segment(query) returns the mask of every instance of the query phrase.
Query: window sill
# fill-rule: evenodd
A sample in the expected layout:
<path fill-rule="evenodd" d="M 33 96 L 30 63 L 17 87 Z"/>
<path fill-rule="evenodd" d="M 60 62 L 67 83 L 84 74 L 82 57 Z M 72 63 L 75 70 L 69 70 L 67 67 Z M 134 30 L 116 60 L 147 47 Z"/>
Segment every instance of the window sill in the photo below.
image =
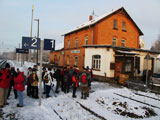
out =
<path fill-rule="evenodd" d="M 114 30 L 118 30 L 118 28 L 113 28 Z"/>
<path fill-rule="evenodd" d="M 77 65 L 74 65 L 74 67 L 77 67 Z"/>
<path fill-rule="evenodd" d="M 97 69 L 93 68 L 92 70 L 96 71 L 100 71 L 100 69 Z"/>

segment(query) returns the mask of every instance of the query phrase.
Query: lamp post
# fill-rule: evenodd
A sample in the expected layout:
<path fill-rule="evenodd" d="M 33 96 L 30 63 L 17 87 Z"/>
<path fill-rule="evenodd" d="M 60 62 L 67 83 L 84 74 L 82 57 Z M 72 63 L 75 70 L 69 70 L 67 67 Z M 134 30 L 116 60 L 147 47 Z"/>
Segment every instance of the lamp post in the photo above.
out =
<path fill-rule="evenodd" d="M 37 21 L 37 38 L 39 38 L 39 19 L 34 19 L 34 21 Z M 37 57 L 36 62 L 38 66 L 38 48 L 37 50 Z"/>

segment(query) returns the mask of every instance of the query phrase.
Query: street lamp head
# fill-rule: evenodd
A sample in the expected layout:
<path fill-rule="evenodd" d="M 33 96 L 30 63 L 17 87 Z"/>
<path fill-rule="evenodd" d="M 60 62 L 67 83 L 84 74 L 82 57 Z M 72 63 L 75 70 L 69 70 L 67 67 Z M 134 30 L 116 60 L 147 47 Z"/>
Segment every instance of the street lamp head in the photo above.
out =
<path fill-rule="evenodd" d="M 39 21 L 39 19 L 34 19 L 34 21 Z"/>

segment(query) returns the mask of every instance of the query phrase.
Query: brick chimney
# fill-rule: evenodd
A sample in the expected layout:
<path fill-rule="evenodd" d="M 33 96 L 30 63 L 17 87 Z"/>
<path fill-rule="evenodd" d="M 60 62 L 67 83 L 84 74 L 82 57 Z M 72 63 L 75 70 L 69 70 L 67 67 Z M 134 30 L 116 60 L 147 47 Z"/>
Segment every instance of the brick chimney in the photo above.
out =
<path fill-rule="evenodd" d="M 93 20 L 93 16 L 91 14 L 89 17 L 89 21 Z"/>

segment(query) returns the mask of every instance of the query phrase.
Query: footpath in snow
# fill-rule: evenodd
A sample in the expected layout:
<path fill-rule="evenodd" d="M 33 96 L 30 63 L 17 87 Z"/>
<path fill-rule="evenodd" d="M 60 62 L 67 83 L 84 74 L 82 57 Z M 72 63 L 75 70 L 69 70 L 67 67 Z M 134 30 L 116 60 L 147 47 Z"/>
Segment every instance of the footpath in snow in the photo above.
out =
<path fill-rule="evenodd" d="M 57 94 L 57 97 L 54 97 L 52 90 L 50 94 L 53 97 L 47 98 L 43 97 L 41 106 L 39 106 L 39 99 L 33 99 L 27 96 L 25 91 L 23 94 L 24 98 L 24 108 L 17 108 L 16 105 L 19 101 L 14 98 L 13 92 L 11 92 L 11 95 L 8 101 L 9 105 L 0 110 L 0 118 L 6 119 L 11 120 L 9 119 L 28 120 L 102 120 L 100 119 L 109 120 L 146 120 L 160 120 L 160 96 L 149 92 L 146 93 L 138 91 L 131 90 L 127 88 L 119 87 L 113 87 L 107 83 L 103 83 L 93 82 L 91 92 L 89 98 L 86 100 L 81 99 L 81 94 L 79 88 L 77 91 L 77 98 L 72 99 L 72 90 L 67 94 L 61 92 Z M 34 63 L 25 63 L 23 67 L 24 67 L 26 73 L 28 67 L 33 67 Z M 13 61 L 7 61 L 11 64 L 16 67 L 20 67 L 20 63 Z M 156 107 L 153 106 L 158 106 Z"/>

